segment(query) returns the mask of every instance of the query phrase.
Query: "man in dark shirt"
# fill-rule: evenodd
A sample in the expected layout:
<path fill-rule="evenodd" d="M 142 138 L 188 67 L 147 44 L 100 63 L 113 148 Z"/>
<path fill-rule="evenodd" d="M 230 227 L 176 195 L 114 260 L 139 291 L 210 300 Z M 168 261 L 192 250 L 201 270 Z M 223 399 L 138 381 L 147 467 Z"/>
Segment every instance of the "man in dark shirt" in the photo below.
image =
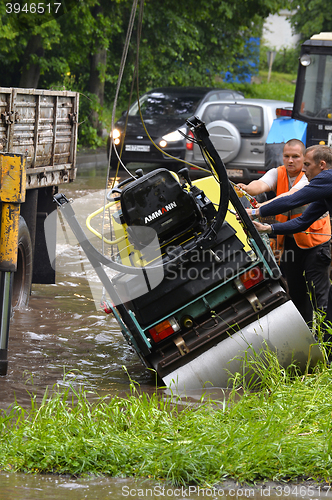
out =
<path fill-rule="evenodd" d="M 255 217 L 259 216 L 264 217 L 274 215 L 285 212 L 299 206 L 310 203 L 308 207 L 301 216 L 283 223 L 266 225 L 255 222 L 254 223 L 258 231 L 276 235 L 281 234 L 287 235 L 296 233 L 307 230 L 312 223 L 320 218 L 328 211 L 332 213 L 332 150 L 327 146 L 316 145 L 307 148 L 305 155 L 303 170 L 308 178 L 309 184 L 292 195 L 279 198 L 271 201 L 256 209 L 248 210 L 248 214 Z M 332 286 L 329 291 L 326 320 L 332 322 Z M 326 255 L 326 259 L 330 259 L 330 255 Z"/>

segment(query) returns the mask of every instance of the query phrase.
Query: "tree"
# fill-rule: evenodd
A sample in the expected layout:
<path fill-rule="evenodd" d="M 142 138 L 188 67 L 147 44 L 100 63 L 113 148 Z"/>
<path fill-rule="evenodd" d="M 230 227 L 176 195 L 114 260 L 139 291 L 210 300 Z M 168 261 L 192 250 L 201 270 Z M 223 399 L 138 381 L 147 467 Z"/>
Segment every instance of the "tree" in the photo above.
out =
<path fill-rule="evenodd" d="M 332 32 L 332 10 L 328 8 L 326 1 L 320 0 L 299 0 L 296 4 L 297 8 L 296 12 L 290 17 L 290 21 L 296 33 L 301 34 L 301 39 L 300 43 L 309 38 L 313 35 L 322 32 Z"/>
<path fill-rule="evenodd" d="M 1 85 L 28 87 L 37 87 L 40 75 L 46 72 L 50 66 L 47 54 L 53 45 L 59 42 L 61 35 L 61 31 L 58 21 L 63 16 L 67 15 L 71 8 L 78 3 L 73 0 L 67 0 L 61 3 L 36 3 L 32 0 L 28 0 L 24 2 L 8 2 L 0 5 L 0 58 L 6 73 L 5 81 Z"/>
<path fill-rule="evenodd" d="M 152 85 L 164 83 L 177 84 L 210 84 L 213 76 L 232 67 L 233 71 L 240 71 L 241 61 L 246 59 L 249 39 L 253 36 L 259 36 L 263 21 L 271 12 L 275 12 L 289 3 L 284 1 L 240 0 L 189 0 L 184 4 L 175 0 L 170 0 L 158 6 L 158 15 L 156 15 L 155 2 L 147 1 L 144 11 L 144 15 L 140 56 L 141 65 L 140 72 L 140 79 L 143 86 L 148 83 Z"/>
<path fill-rule="evenodd" d="M 104 103 L 111 103 L 114 96 L 125 37 L 133 0 L 64 0 L 58 4 L 40 4 L 45 5 L 60 5 L 58 12 L 50 9 L 42 14 L 30 12 L 37 4 L 30 0 L 20 3 L 20 12 L 16 15 L 9 15 L 4 4 L 0 5 L 0 58 L 3 68 L 1 85 L 12 86 L 61 87 L 70 83 L 71 89 L 82 92 L 90 101 L 85 100 L 80 110 L 87 118 L 86 134 L 94 134 L 97 128 L 101 129 L 99 122 Z M 139 46 L 139 93 L 157 85 L 210 85 L 214 83 L 214 76 L 231 69 L 233 74 L 239 73 L 248 60 L 248 42 L 250 37 L 259 35 L 264 18 L 289 4 L 288 0 L 188 0 L 184 3 L 177 0 L 160 1 L 154 0 L 145 0 L 141 40 Z M 129 94 L 138 45 L 136 35 L 139 28 L 136 21 L 135 30 L 131 43 L 120 99 Z"/>

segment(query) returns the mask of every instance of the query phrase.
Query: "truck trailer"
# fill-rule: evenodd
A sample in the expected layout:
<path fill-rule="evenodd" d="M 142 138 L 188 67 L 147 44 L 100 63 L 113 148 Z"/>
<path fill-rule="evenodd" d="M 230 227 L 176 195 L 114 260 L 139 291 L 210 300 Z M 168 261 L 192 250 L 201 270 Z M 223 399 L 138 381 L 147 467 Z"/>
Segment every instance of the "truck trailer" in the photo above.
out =
<path fill-rule="evenodd" d="M 44 233 L 44 220 L 56 208 L 53 202 L 53 197 L 61 184 L 72 182 L 76 176 L 76 161 L 79 95 L 75 92 L 34 89 L 8 88 L 0 87 L 0 197 L 1 204 L 0 279 L 1 326 L 0 339 L 0 376 L 7 373 L 7 354 L 9 325 L 12 309 L 27 307 L 32 283 L 50 284 L 55 282 L 55 272 L 49 260 Z"/>

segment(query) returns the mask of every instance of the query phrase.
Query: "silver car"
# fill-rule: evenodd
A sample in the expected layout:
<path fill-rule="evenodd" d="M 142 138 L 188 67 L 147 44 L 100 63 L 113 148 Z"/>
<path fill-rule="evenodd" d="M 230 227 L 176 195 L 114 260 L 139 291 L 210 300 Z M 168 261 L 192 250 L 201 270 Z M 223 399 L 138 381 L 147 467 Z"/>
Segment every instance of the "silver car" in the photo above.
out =
<path fill-rule="evenodd" d="M 210 134 L 210 138 L 226 167 L 229 178 L 234 182 L 243 182 L 247 183 L 261 177 L 269 167 L 266 166 L 265 155 L 265 143 L 274 119 L 277 118 L 277 109 L 292 109 L 293 103 L 284 101 L 259 99 L 242 99 L 238 101 L 226 101 L 206 102 L 199 106 L 195 113 L 197 117 L 204 121 Z M 206 164 L 198 144 L 187 140 L 185 160 L 203 168 Z"/>

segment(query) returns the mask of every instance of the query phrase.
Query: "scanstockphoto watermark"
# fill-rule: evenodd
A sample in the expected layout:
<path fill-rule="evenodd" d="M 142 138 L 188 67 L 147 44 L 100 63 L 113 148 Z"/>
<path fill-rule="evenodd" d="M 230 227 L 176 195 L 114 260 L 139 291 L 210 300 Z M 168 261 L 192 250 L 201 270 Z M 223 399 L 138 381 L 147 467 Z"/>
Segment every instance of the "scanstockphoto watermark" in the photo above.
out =
<path fill-rule="evenodd" d="M 234 250 L 226 243 L 214 249 L 199 249 L 193 245 L 188 251 L 183 251 L 183 247 L 169 245 L 166 250 L 160 248 L 157 233 L 150 227 L 130 227 L 126 233 L 121 223 L 118 204 L 107 208 L 107 218 L 102 210 L 105 192 L 101 191 L 89 194 L 68 205 L 72 206 L 77 221 L 83 229 L 77 239 L 63 214 L 64 207 L 48 216 L 45 222 L 45 235 L 50 261 L 59 276 L 68 276 L 72 275 L 85 277 L 88 281 L 97 311 L 100 309 L 101 299 L 104 295 L 105 283 L 101 284 L 99 269 L 108 274 L 109 288 L 116 291 L 111 299 L 115 306 L 142 296 L 157 287 L 164 279 L 186 282 L 199 280 L 214 283 L 232 280 L 242 273 L 249 272 L 249 278 L 256 279 L 257 269 L 247 269 L 256 265 L 255 260 L 251 261 L 247 252 L 240 248 Z M 82 250 L 87 243 L 98 250 L 102 258 L 99 262 L 98 256 L 91 261 Z M 278 277 L 271 276 L 266 266 L 259 265 L 262 278 L 278 279 Z M 88 216 L 95 211 L 98 215 L 87 223 Z M 102 264 L 104 255 L 109 259 L 109 265 Z M 293 260 L 292 250 L 285 257 Z M 166 253 L 169 263 L 163 262 Z"/>
<path fill-rule="evenodd" d="M 226 241 L 223 249 L 219 248 L 207 249 L 202 250 L 197 248 L 193 249 L 188 252 L 184 252 L 180 255 L 178 255 L 178 251 L 179 247 L 173 246 L 169 246 L 166 248 L 166 252 L 172 262 L 173 258 L 177 263 L 184 264 L 193 263 L 191 264 L 200 263 L 210 264 L 217 263 L 237 263 L 241 262 L 243 265 L 247 259 L 247 253 L 239 251 L 239 249 L 234 250 L 228 247 L 227 241 Z M 280 250 L 275 250 L 275 254 L 278 258 L 278 259 L 282 257 L 282 262 L 295 262 L 295 252 L 291 249 L 285 249 L 284 251 Z M 242 263 L 241 260 L 241 255 L 242 257 Z"/>
<path fill-rule="evenodd" d="M 196 498 L 211 498 L 234 497 L 242 497 L 247 498 L 255 496 L 255 488 L 236 488 L 226 489 L 211 487 L 213 488 L 202 488 L 198 486 L 167 487 L 161 485 L 157 485 L 152 488 L 132 488 L 128 486 L 122 486 L 122 496 L 129 498 L 144 498 L 142 499 L 169 498 L 187 499 Z"/>
<path fill-rule="evenodd" d="M 165 279 L 171 281 L 175 280 L 188 281 L 202 280 L 213 281 L 219 280 L 221 281 L 233 279 L 248 269 L 248 256 L 246 252 L 242 251 L 234 251 L 228 248 L 226 243 L 224 249 L 212 249 L 204 250 L 194 249 L 182 255 L 177 256 L 178 247 L 167 247 L 167 254 L 171 259 L 170 263 L 165 266 Z M 294 262 L 295 256 L 293 250 L 289 249 L 284 251 L 283 258 L 283 262 Z M 273 276 L 269 271 L 267 267 L 261 266 L 260 271 L 262 278 L 279 279 L 279 276 Z M 255 279 L 258 271 L 256 267 L 246 272 L 251 274 L 250 278 Z M 251 265 L 255 266 L 255 262 Z"/>
<path fill-rule="evenodd" d="M 218 488 L 214 487 L 208 488 L 204 488 L 197 486 L 167 487 L 161 485 L 157 485 L 152 488 L 134 488 L 127 486 L 122 486 L 122 496 L 125 498 L 140 498 L 144 499 L 169 498 L 177 498 L 181 500 L 187 499 L 192 500 L 200 498 L 240 498 L 264 498 L 275 497 L 283 498 L 292 497 L 322 498 L 330 496 L 332 487 L 327 485 L 315 487 L 311 485 L 297 484 L 293 485 L 284 485 L 248 487 L 242 486 L 226 488 Z"/>
<path fill-rule="evenodd" d="M 212 265 L 199 267 L 195 266 L 187 266 L 183 264 L 168 266 L 165 280 L 172 281 L 178 280 L 183 281 L 194 281 L 199 280 L 212 282 L 230 280 L 238 276 L 240 272 L 244 270 L 242 266 L 238 265 L 234 267 L 217 265 L 219 264 L 212 263 Z M 257 267 L 248 271 L 250 279 L 256 279 L 258 276 L 258 272 Z M 262 278 L 270 276 L 265 268 L 261 271 Z"/>

